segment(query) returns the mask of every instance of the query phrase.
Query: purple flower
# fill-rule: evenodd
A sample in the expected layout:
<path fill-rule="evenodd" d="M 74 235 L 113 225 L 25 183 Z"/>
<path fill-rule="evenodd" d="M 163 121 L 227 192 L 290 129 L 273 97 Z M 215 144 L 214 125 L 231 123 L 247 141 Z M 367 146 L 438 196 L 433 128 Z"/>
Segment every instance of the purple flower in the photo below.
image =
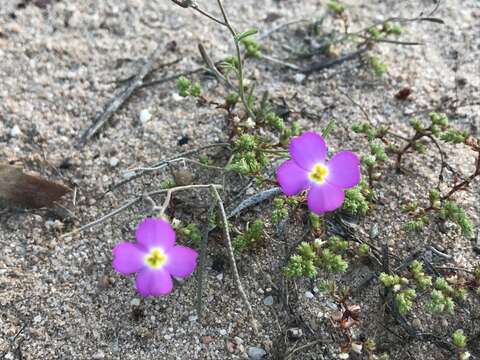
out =
<path fill-rule="evenodd" d="M 344 189 L 356 186 L 360 180 L 360 163 L 357 155 L 349 151 L 342 151 L 336 154 L 328 162 L 326 159 L 327 147 L 323 138 L 317 132 L 305 132 L 300 136 L 292 138 L 289 147 L 289 152 L 292 158 L 284 162 L 277 170 L 277 179 L 283 192 L 290 197 L 308 189 L 307 203 L 310 210 L 317 214 L 335 210 L 340 207 L 344 200 Z"/>
<path fill-rule="evenodd" d="M 170 224 L 164 220 L 160 219 L 148 218 L 138 225 L 136 232 L 136 238 L 139 243 L 129 243 L 125 242 L 118 245 L 113 249 L 114 260 L 113 265 L 116 271 L 122 274 L 138 273 L 136 279 L 136 287 L 139 293 L 144 296 L 162 296 L 171 292 L 173 288 L 172 276 L 181 278 L 189 276 L 196 269 L 196 265 L 197 252 L 190 248 L 182 246 L 175 246 L 176 234 L 174 230 Z"/>

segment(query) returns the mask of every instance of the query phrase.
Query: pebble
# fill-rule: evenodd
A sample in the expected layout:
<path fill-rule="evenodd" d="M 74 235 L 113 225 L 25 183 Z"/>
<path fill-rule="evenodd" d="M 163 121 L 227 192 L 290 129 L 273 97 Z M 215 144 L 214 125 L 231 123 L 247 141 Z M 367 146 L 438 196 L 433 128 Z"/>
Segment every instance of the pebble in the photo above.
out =
<path fill-rule="evenodd" d="M 220 335 L 224 336 L 227 335 L 227 331 L 224 329 L 222 329 L 219 331 Z"/>
<path fill-rule="evenodd" d="M 223 273 L 221 273 L 217 275 L 216 278 L 218 281 L 222 281 L 224 276 Z"/>
<path fill-rule="evenodd" d="M 302 329 L 298 328 L 291 328 L 287 330 L 287 335 L 290 340 L 296 340 L 300 339 L 303 335 L 303 333 Z"/>
<path fill-rule="evenodd" d="M 131 300 L 130 305 L 133 306 L 140 306 L 140 300 L 139 298 L 135 298 Z"/>
<path fill-rule="evenodd" d="M 115 167 L 119 164 L 119 160 L 117 158 L 113 157 L 112 157 L 109 162 L 109 163 L 111 167 Z"/>
<path fill-rule="evenodd" d="M 274 302 L 273 296 L 270 295 L 270 296 L 265 297 L 263 301 L 264 305 L 268 306 L 272 306 Z"/>
<path fill-rule="evenodd" d="M 247 349 L 247 353 L 250 359 L 255 360 L 260 360 L 264 358 L 267 353 L 265 350 L 259 347 L 250 347 Z"/>
<path fill-rule="evenodd" d="M 305 297 L 309 299 L 310 299 L 314 298 L 314 294 L 312 292 L 308 291 L 307 290 L 304 294 Z"/>
<path fill-rule="evenodd" d="M 189 321 L 192 322 L 193 322 L 197 321 L 198 317 L 197 315 L 190 315 L 189 317 Z"/>
<path fill-rule="evenodd" d="M 305 74 L 301 73 L 297 73 L 296 75 L 295 73 L 294 79 L 296 83 L 301 83 L 305 80 L 306 76 Z"/>
<path fill-rule="evenodd" d="M 374 224 L 370 229 L 370 234 L 369 234 L 371 239 L 374 239 L 378 237 L 379 233 L 378 225 L 376 224 Z"/>
<path fill-rule="evenodd" d="M 206 345 L 210 344 L 213 340 L 214 339 L 210 336 L 206 335 L 207 336 L 202 336 L 201 338 L 201 342 Z"/>
<path fill-rule="evenodd" d="M 22 131 L 20 129 L 16 124 L 10 131 L 10 136 L 13 137 L 17 137 L 21 135 L 22 135 Z"/>
<path fill-rule="evenodd" d="M 103 351 L 99 351 L 93 355 L 92 358 L 92 359 L 96 360 L 100 360 L 105 358 L 105 355 Z"/>
<path fill-rule="evenodd" d="M 144 109 L 140 111 L 139 115 L 139 119 L 141 123 L 144 123 L 148 121 L 152 118 L 152 115 L 148 109 Z"/>
<path fill-rule="evenodd" d="M 357 343 L 353 342 L 351 346 L 352 350 L 353 351 L 358 354 L 361 354 L 362 352 L 363 345 L 361 343 Z"/>
<path fill-rule="evenodd" d="M 344 360 L 349 358 L 349 354 L 347 353 L 343 353 L 343 352 L 339 354 L 338 357 L 340 359 L 344 359 Z"/>

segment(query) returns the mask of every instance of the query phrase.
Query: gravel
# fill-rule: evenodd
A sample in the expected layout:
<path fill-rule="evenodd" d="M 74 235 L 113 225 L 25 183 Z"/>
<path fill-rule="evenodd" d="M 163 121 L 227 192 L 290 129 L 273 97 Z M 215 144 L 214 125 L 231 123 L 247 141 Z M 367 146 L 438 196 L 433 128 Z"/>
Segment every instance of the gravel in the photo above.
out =
<path fill-rule="evenodd" d="M 254 332 L 227 265 L 223 271 L 216 271 L 218 257 L 227 264 L 221 234 L 212 235 L 207 262 L 203 317 L 195 313 L 196 277 L 175 284 L 175 292 L 164 298 L 139 300 L 132 278 L 117 275 L 111 268 L 111 250 L 119 241 L 132 241 L 136 224 L 147 214 L 149 204 L 142 204 L 80 235 L 60 236 L 97 218 L 147 189 L 157 189 L 159 183 L 172 177 L 170 171 L 159 172 L 107 193 L 110 186 L 134 169 L 187 150 L 229 139 L 225 112 L 213 106 L 203 106 L 177 95 L 174 82 L 141 90 L 116 113 L 100 135 L 79 149 L 77 140 L 110 99 L 121 89 L 121 81 L 136 73 L 142 61 L 159 45 L 165 49 L 157 64 L 182 59 L 176 66 L 158 71 L 155 76 L 160 78 L 196 68 L 202 64 L 196 47 L 201 41 L 215 61 L 233 52 L 231 41 L 222 28 L 198 16 L 195 12 L 174 7 L 169 0 L 46 1 L 46 8 L 37 7 L 38 1 L 0 1 L 0 161 L 21 163 L 25 168 L 75 188 L 75 203 L 71 194 L 64 203 L 76 216 L 68 221 L 46 211 L 0 213 L 0 358 L 11 359 L 232 359 L 283 356 L 291 349 L 331 335 L 330 316 L 337 306 L 321 294 L 312 295 L 309 281 L 297 281 L 290 289 L 290 306 L 294 316 L 276 308 L 257 290 L 283 286 L 284 246 L 271 227 L 261 246 L 239 257 L 240 275 L 259 324 L 259 333 Z M 378 80 L 358 61 L 305 77 L 260 59 L 247 61 L 247 77 L 257 79 L 259 92 L 268 90 L 278 104 L 285 99 L 293 111 L 308 110 L 319 118 L 298 118 L 304 129 L 319 129 L 331 117 L 338 123 L 328 142 L 332 150 L 347 148 L 363 152 L 366 144 L 348 130 L 352 122 L 365 120 L 365 114 L 337 90 L 348 91 L 349 96 L 362 106 L 374 123 L 388 124 L 404 134 L 410 114 L 421 113 L 438 106 L 446 95 L 467 102 L 480 88 L 479 26 L 480 12 L 478 1 L 444 0 L 435 16 L 445 19 L 446 26 L 424 22 L 406 26 L 405 39 L 425 42 L 422 47 L 383 45 L 375 49 L 389 65 L 388 75 Z M 369 229 L 379 226 L 371 241 L 378 247 L 388 239 L 390 248 L 401 258 L 433 241 L 454 255 L 452 265 L 469 268 L 478 260 L 471 243 L 453 231 L 439 233 L 434 226 L 421 236 L 406 234 L 401 225 L 407 217 L 396 210 L 406 201 L 425 201 L 425 197 L 414 195 L 434 186 L 438 171 L 438 157 L 430 153 L 405 161 L 415 176 L 399 175 L 387 170 L 377 195 L 386 202 L 378 204 L 367 219 L 358 224 L 358 233 L 368 240 Z M 256 26 L 261 33 L 291 21 L 321 16 L 326 8 L 317 1 L 248 1 L 224 1 L 239 31 Z M 347 0 L 352 32 L 392 15 L 410 17 L 423 9 L 419 2 L 388 1 L 378 2 Z M 419 360 L 445 357 L 434 345 L 417 342 L 400 345 L 394 336 L 380 333 L 386 344 L 391 344 L 391 359 L 405 359 L 408 352 L 416 354 Z M 175 195 L 175 217 L 186 223 L 198 221 L 197 215 L 208 210 L 208 199 L 200 193 Z M 298 22 L 275 33 L 264 41 L 265 51 L 275 57 L 287 56 L 282 47 L 301 45 L 296 34 L 306 28 Z M 453 120 L 457 125 L 479 129 L 479 105 L 459 106 Z M 362 312 L 378 320 L 378 286 L 373 286 L 352 301 L 361 302 Z M 480 192 L 477 184 L 457 197 L 479 225 Z M 297 354 L 293 359 L 333 359 L 333 345 L 319 344 Z M 447 149 L 454 167 L 465 174 L 473 168 L 462 148 L 452 146 Z M 223 91 L 210 77 L 193 76 L 194 81 L 201 81 L 205 96 L 221 103 Z M 460 317 L 449 320 L 447 330 L 435 318 L 427 323 L 442 336 L 473 321 Z M 303 334 L 298 344 L 283 342 L 292 319 L 300 319 Z M 193 173 L 192 181 L 204 182 L 219 179 L 218 174 L 186 165 Z M 263 213 L 269 214 L 271 204 L 264 204 L 240 217 L 239 222 L 253 221 Z M 290 247 L 304 235 L 302 221 L 291 225 L 287 232 Z M 402 104 L 392 96 L 405 85 L 413 89 L 412 99 Z M 364 334 L 376 337 L 381 327 L 368 317 L 361 329 Z M 338 20 L 328 20 L 324 26 L 342 28 Z M 214 2 L 198 1 L 215 14 Z M 463 88 L 454 87 L 458 78 L 466 79 Z M 268 14 L 280 16 L 273 22 L 266 21 Z M 357 268 L 352 266 L 347 276 L 354 278 Z M 246 192 L 253 195 L 259 189 L 251 188 Z M 274 293 L 276 305 L 282 299 Z M 179 139 L 190 139 L 180 146 Z"/>

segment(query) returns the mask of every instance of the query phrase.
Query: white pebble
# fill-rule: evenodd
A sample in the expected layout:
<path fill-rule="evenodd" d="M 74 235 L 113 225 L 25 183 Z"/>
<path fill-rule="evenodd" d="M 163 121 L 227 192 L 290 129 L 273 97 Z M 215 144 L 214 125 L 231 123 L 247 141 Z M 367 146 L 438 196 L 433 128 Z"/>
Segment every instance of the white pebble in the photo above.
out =
<path fill-rule="evenodd" d="M 17 137 L 21 135 L 22 135 L 22 131 L 20 129 L 16 124 L 11 130 L 10 133 L 11 137 Z"/>
<path fill-rule="evenodd" d="M 294 79 L 296 83 L 301 83 L 305 80 L 306 76 L 305 74 L 301 73 L 297 73 L 296 75 L 295 73 Z"/>
<path fill-rule="evenodd" d="M 148 121 L 152 118 L 152 115 L 148 109 L 145 109 L 141 110 L 139 115 L 139 119 L 141 123 L 144 123 Z"/>
<path fill-rule="evenodd" d="M 110 166 L 112 167 L 116 167 L 118 165 L 119 161 L 117 158 L 113 157 L 112 157 L 109 162 Z"/>
<path fill-rule="evenodd" d="M 140 304 L 140 300 L 139 298 L 135 298 L 131 300 L 130 305 L 133 306 L 139 306 Z"/>
<path fill-rule="evenodd" d="M 312 292 L 308 291 L 306 291 L 304 295 L 305 297 L 309 299 L 314 298 L 314 294 Z"/>

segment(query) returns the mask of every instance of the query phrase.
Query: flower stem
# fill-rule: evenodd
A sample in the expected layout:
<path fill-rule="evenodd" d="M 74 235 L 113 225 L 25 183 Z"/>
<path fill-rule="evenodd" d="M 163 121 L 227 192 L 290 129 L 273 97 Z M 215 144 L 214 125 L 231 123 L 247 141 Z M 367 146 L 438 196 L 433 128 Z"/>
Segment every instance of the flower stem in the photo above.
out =
<path fill-rule="evenodd" d="M 239 94 L 243 104 L 250 118 L 254 121 L 256 120 L 256 116 L 250 108 L 248 103 L 246 99 L 244 88 L 244 80 L 243 63 L 241 51 L 239 43 L 236 38 L 237 34 L 233 28 L 226 12 L 223 5 L 222 0 L 217 0 L 218 5 L 221 11 L 222 15 L 224 19 L 225 25 L 228 29 L 233 37 L 236 50 L 236 54 L 238 61 L 238 67 L 237 76 L 239 83 Z"/>
<path fill-rule="evenodd" d="M 235 259 L 231 240 L 229 231 L 229 227 L 227 217 L 223 203 L 221 198 L 216 187 L 212 186 L 211 189 L 217 201 L 221 216 L 227 249 L 235 281 L 238 289 L 241 295 L 249 313 L 254 331 L 256 334 L 257 330 L 257 326 L 256 321 L 254 317 L 252 308 L 247 296 L 243 288 L 238 271 Z"/>

